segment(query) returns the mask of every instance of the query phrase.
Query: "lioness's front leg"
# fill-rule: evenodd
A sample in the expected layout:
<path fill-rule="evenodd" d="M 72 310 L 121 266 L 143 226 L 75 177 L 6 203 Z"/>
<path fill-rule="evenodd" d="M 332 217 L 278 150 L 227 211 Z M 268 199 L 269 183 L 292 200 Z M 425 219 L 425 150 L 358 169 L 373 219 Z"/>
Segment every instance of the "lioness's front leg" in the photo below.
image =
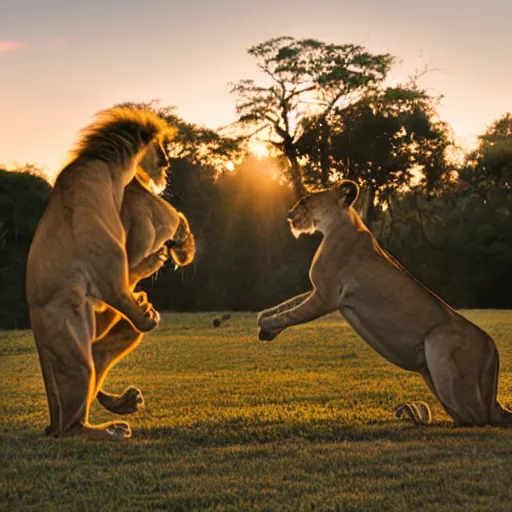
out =
<path fill-rule="evenodd" d="M 159 250 L 152 254 L 130 269 L 129 274 L 129 283 L 136 283 L 143 279 L 149 277 L 161 269 L 166 263 L 170 256 L 168 248 L 166 246 L 162 246 Z"/>
<path fill-rule="evenodd" d="M 331 312 L 337 309 L 338 305 L 336 301 L 332 299 L 326 299 L 318 293 L 318 290 L 314 290 L 303 301 L 298 301 L 304 294 L 296 297 L 287 302 L 297 301 L 298 305 L 292 308 L 276 314 L 272 316 L 266 316 L 262 317 L 258 320 L 259 332 L 259 339 L 265 341 L 272 341 L 281 331 L 290 326 L 308 322 Z"/>
<path fill-rule="evenodd" d="M 307 292 L 292 298 L 278 305 L 271 308 L 266 309 L 262 311 L 258 314 L 257 320 L 258 326 L 261 319 L 275 315 L 293 308 L 297 306 L 303 302 L 313 293 L 309 291 Z"/>

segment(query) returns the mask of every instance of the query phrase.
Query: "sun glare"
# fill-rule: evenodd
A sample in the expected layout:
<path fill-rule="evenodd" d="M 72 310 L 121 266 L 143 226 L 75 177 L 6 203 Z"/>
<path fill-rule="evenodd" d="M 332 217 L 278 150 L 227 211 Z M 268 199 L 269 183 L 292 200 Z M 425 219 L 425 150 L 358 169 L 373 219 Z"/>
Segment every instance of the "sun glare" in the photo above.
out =
<path fill-rule="evenodd" d="M 255 156 L 260 159 L 263 159 L 268 157 L 269 155 L 269 151 L 265 142 L 257 140 L 254 140 L 249 143 L 249 151 Z"/>

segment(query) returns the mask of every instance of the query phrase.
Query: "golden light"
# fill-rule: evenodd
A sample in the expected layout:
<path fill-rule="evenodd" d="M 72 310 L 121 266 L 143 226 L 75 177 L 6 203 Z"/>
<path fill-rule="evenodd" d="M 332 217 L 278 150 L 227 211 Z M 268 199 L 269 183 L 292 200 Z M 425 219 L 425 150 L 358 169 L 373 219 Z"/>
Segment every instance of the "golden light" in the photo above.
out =
<path fill-rule="evenodd" d="M 230 172 L 233 172 L 235 168 L 235 166 L 234 162 L 230 161 L 228 161 L 226 165 L 226 170 Z"/>
<path fill-rule="evenodd" d="M 267 158 L 269 155 L 269 151 L 266 143 L 262 141 L 258 140 L 251 140 L 248 145 L 248 148 L 251 153 L 258 158 L 261 159 Z"/>

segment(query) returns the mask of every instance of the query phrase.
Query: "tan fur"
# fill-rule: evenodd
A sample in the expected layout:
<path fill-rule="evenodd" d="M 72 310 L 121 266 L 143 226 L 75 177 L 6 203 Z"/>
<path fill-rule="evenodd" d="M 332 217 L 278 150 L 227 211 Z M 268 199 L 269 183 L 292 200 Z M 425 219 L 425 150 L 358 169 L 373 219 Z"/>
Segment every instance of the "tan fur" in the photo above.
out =
<path fill-rule="evenodd" d="M 122 221 L 126 231 L 126 245 L 128 260 L 130 289 L 134 290 L 139 281 L 154 274 L 171 258 L 177 266 L 185 266 L 192 262 L 195 254 L 195 243 L 186 218 L 168 203 L 146 188 L 139 180 L 135 179 L 126 188 L 121 213 Z M 142 393 L 136 387 L 129 387 L 120 395 L 113 395 L 100 390 L 108 371 L 122 358 L 139 345 L 144 336 L 114 310 L 110 309 L 96 314 L 96 338 L 93 343 L 92 350 L 96 374 L 96 386 L 93 394 L 106 409 L 117 414 L 127 414 L 137 411 L 143 403 Z"/>
<path fill-rule="evenodd" d="M 129 287 L 125 235 L 120 214 L 125 186 L 134 178 L 136 169 L 145 155 L 153 151 L 170 132 L 166 123 L 153 114 L 128 108 L 117 108 L 100 113 L 92 124 L 85 129 L 70 162 L 59 174 L 47 206 L 37 228 L 30 248 L 27 265 L 27 298 L 32 326 L 40 360 L 48 400 L 51 424 L 48 431 L 56 436 L 78 436 L 93 439 L 126 438 L 130 436 L 129 426 L 122 422 L 94 426 L 89 424 L 88 416 L 96 385 L 96 378 L 91 343 L 95 335 L 95 310 L 105 309 L 105 304 L 116 310 L 140 332 L 148 331 L 158 325 L 159 315 L 143 296 L 136 296 Z M 162 169 L 147 167 L 149 178 L 156 181 L 161 178 Z"/>
<path fill-rule="evenodd" d="M 295 234 L 320 231 L 324 236 L 311 265 L 310 274 L 313 290 L 260 313 L 258 317 L 259 335 L 260 340 L 271 340 L 287 327 L 307 322 L 337 310 L 363 339 L 387 360 L 404 369 L 418 372 L 458 425 L 512 425 L 512 414 L 501 407 L 497 400 L 497 391 L 499 360 L 495 343 L 484 331 L 464 318 L 406 272 L 399 263 L 382 249 L 351 205 L 357 197 L 358 189 L 354 182 L 344 181 L 332 189 L 313 193 L 304 198 L 290 211 L 288 219 Z"/>

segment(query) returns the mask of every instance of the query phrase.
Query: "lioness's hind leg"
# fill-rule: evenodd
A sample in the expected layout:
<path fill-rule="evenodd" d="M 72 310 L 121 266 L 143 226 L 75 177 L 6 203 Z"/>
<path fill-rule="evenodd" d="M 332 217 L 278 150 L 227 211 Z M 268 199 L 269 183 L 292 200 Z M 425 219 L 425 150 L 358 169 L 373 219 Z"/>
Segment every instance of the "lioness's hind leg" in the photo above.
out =
<path fill-rule="evenodd" d="M 496 350 L 491 340 L 484 337 L 477 337 L 449 328 L 436 330 L 428 336 L 425 342 L 425 353 L 428 369 L 431 380 L 430 386 L 450 416 L 455 420 L 458 425 L 487 425 L 491 423 L 491 417 L 492 409 L 496 400 L 496 391 L 494 381 L 490 387 L 487 381 L 490 375 L 490 369 L 495 365 Z"/>
<path fill-rule="evenodd" d="M 130 386 L 120 395 L 115 395 L 101 391 L 104 380 L 109 370 L 121 359 L 134 349 L 141 342 L 143 335 L 134 329 L 132 325 L 127 321 L 122 319 L 111 329 L 109 333 L 100 340 L 94 343 L 92 347 L 92 351 L 96 374 L 96 381 L 94 395 L 103 407 L 116 414 L 127 414 L 135 412 L 143 405 L 143 397 L 141 392 L 137 388 Z"/>

